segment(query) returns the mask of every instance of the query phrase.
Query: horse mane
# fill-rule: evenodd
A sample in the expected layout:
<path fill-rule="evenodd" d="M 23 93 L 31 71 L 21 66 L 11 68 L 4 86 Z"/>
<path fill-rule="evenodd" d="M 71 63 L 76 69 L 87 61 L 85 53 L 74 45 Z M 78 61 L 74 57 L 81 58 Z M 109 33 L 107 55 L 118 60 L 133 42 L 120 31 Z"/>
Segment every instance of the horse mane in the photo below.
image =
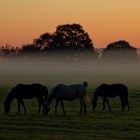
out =
<path fill-rule="evenodd" d="M 18 87 L 24 84 L 17 84 L 8 94 L 6 98 L 5 103 L 10 105 L 12 101 L 14 98 L 14 90 Z"/>
<path fill-rule="evenodd" d="M 97 99 L 99 95 L 98 94 L 98 88 L 97 88 L 94 93 L 94 94 L 93 98 Z"/>
<path fill-rule="evenodd" d="M 55 89 L 51 89 L 53 90 L 48 94 L 46 102 L 48 103 L 46 104 L 51 104 L 51 102 L 52 102 L 54 97 L 54 93 L 57 87 L 53 88 Z"/>

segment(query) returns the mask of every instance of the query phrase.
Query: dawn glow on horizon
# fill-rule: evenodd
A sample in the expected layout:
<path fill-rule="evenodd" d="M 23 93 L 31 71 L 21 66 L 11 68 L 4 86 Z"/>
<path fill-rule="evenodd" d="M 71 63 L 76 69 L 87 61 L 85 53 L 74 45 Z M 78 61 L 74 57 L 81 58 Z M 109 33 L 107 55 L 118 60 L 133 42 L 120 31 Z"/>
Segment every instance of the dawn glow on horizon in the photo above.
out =
<path fill-rule="evenodd" d="M 124 40 L 128 41 L 131 45 L 135 47 L 140 48 L 140 39 L 139 41 L 140 33 L 140 27 L 139 29 L 140 21 L 140 0 L 69 0 L 71 1 L 65 0 L 23 0 L 25 1 L 17 0 L 0 0 L 0 45 L 10 44 L 14 46 L 20 46 L 27 43 L 32 43 L 33 39 L 38 38 L 40 34 L 47 32 L 53 33 L 58 25 L 66 24 L 70 24 L 77 23 L 83 26 L 84 30 L 88 33 L 93 42 L 95 48 L 102 48 L 106 47 L 109 43 L 120 40 Z"/>

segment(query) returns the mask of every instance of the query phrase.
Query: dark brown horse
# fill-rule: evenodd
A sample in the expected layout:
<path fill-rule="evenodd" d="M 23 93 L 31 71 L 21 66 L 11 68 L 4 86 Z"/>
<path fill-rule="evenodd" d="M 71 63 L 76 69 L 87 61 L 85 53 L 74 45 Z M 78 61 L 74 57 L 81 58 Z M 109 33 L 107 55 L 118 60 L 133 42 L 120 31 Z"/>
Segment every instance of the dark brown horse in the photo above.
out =
<path fill-rule="evenodd" d="M 99 86 L 95 91 L 94 96 L 93 94 L 92 105 L 92 109 L 95 110 L 95 108 L 97 105 L 98 96 L 99 97 L 103 97 L 103 110 L 105 110 L 105 101 L 108 104 L 109 108 L 110 111 L 111 109 L 111 107 L 107 98 L 108 97 L 112 97 L 110 98 L 114 97 L 119 96 L 121 102 L 122 108 L 123 111 L 126 105 L 128 106 L 128 110 L 129 110 L 128 95 L 128 91 L 127 86 L 126 86 L 122 84 L 113 84 L 109 85 L 107 84 L 103 84 Z"/>
<path fill-rule="evenodd" d="M 80 110 L 79 115 L 81 115 L 84 107 L 84 116 L 86 113 L 86 105 L 85 100 L 84 98 L 87 92 L 87 88 L 88 84 L 87 82 L 83 82 L 83 84 L 68 85 L 60 84 L 55 87 L 54 88 L 50 94 L 49 94 L 47 99 L 45 103 L 44 112 L 45 115 L 47 115 L 50 110 L 50 105 L 54 98 L 56 100 L 55 109 L 55 115 L 57 112 L 57 108 L 59 101 L 61 104 L 61 106 L 64 114 L 66 114 L 64 108 L 63 100 L 70 101 L 74 100 L 79 99 L 80 103 Z"/>
<path fill-rule="evenodd" d="M 19 84 L 13 88 L 9 93 L 4 103 L 4 107 L 6 115 L 10 110 L 11 108 L 11 106 L 10 106 L 13 99 L 16 98 L 18 101 L 18 113 L 20 113 L 20 105 L 21 103 L 24 109 L 25 114 L 26 113 L 26 109 L 24 104 L 23 99 L 28 99 L 37 98 L 37 100 L 39 104 L 38 113 L 40 113 L 41 107 L 42 104 L 43 108 L 43 112 L 44 110 L 44 102 L 48 95 L 48 91 L 47 87 L 40 84 L 31 84 L 27 85 L 21 84 Z"/>

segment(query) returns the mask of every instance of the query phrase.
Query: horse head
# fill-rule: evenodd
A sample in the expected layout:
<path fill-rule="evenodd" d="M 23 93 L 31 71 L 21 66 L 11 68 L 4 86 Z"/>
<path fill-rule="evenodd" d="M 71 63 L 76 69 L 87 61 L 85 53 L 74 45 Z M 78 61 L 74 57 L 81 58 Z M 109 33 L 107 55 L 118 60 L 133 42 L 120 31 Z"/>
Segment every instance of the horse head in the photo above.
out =
<path fill-rule="evenodd" d="M 5 114 L 9 113 L 9 112 L 11 108 L 10 104 L 8 104 L 5 100 L 4 105 Z"/>
<path fill-rule="evenodd" d="M 97 99 L 96 101 L 93 97 L 92 102 L 92 110 L 94 111 L 97 105 Z"/>
<path fill-rule="evenodd" d="M 51 110 L 50 105 L 47 101 L 44 103 L 44 115 L 48 115 L 49 111 Z"/>

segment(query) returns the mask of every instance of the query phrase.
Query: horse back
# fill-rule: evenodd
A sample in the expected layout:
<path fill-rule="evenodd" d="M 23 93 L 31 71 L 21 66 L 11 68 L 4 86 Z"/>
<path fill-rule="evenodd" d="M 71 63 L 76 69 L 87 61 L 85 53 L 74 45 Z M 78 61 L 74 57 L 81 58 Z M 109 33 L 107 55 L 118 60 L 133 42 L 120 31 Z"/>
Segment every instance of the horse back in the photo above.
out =
<path fill-rule="evenodd" d="M 23 84 L 18 84 L 17 86 L 12 89 L 10 93 L 16 98 L 28 99 L 36 97 L 42 97 L 46 94 L 48 94 L 48 92 L 47 87 L 44 86 L 40 84 L 31 84 L 27 85 Z"/>
<path fill-rule="evenodd" d="M 112 86 L 113 88 L 119 96 L 123 96 L 128 97 L 128 89 L 126 85 L 122 84 L 113 84 Z"/>
<path fill-rule="evenodd" d="M 76 93 L 80 96 L 84 96 L 87 92 L 87 91 L 86 87 L 80 84 L 76 84 L 78 85 L 70 85 L 69 87 L 72 91 L 72 92 Z"/>
<path fill-rule="evenodd" d="M 122 96 L 128 96 L 128 90 L 126 86 L 122 84 L 109 84 L 111 85 L 107 84 L 103 84 L 101 85 L 96 89 L 95 94 L 99 95 L 97 96 L 105 97 L 103 96 L 108 97 L 116 97 L 117 95 Z"/>
<path fill-rule="evenodd" d="M 60 84 L 58 85 L 54 88 L 52 93 L 54 97 L 54 98 L 62 100 L 73 100 L 84 96 L 86 93 L 87 92 L 85 87 L 84 86 L 79 84 L 75 85 L 68 85 Z"/>

